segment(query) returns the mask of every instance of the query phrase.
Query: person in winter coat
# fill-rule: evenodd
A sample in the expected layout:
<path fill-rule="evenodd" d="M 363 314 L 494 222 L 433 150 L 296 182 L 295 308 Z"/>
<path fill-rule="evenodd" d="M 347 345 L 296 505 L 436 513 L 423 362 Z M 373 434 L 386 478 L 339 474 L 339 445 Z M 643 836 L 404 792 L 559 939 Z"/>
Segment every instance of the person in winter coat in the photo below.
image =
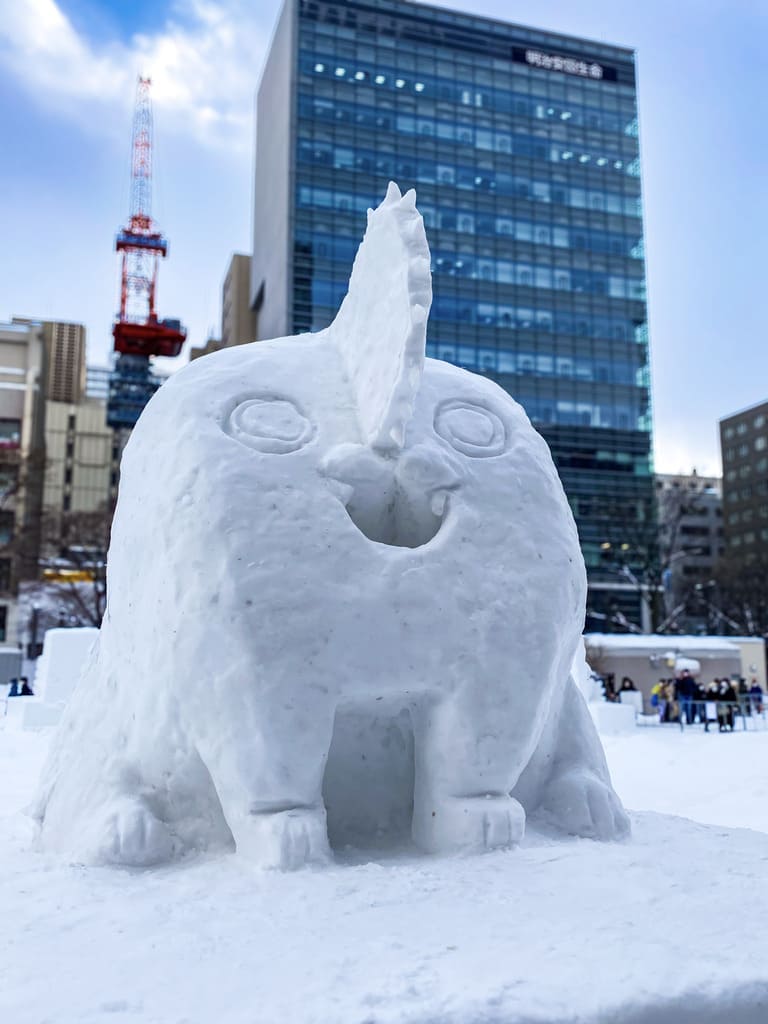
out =
<path fill-rule="evenodd" d="M 650 692 L 650 703 L 653 708 L 659 708 L 661 703 L 662 695 L 662 691 L 666 680 L 660 679 L 652 688 Z"/>
<path fill-rule="evenodd" d="M 729 679 L 723 678 L 720 683 L 718 695 L 718 719 L 719 731 L 721 732 L 726 730 L 733 731 L 734 725 L 734 711 L 737 706 L 737 696 L 734 688 Z"/>
<path fill-rule="evenodd" d="M 661 698 L 661 711 L 660 720 L 665 723 L 679 722 L 680 718 L 680 707 L 675 695 L 675 685 L 674 680 L 667 681 L 662 689 Z"/>
<path fill-rule="evenodd" d="M 676 695 L 681 707 L 681 713 L 685 713 L 685 720 L 688 725 L 693 724 L 695 716 L 695 710 L 694 701 L 697 696 L 697 692 L 698 688 L 695 680 L 688 669 L 683 669 L 678 677 L 676 685 Z"/>
<path fill-rule="evenodd" d="M 751 705 L 756 714 L 761 714 L 763 711 L 763 698 L 764 696 L 762 688 L 758 683 L 756 678 L 752 678 L 750 687 L 748 693 Z"/>

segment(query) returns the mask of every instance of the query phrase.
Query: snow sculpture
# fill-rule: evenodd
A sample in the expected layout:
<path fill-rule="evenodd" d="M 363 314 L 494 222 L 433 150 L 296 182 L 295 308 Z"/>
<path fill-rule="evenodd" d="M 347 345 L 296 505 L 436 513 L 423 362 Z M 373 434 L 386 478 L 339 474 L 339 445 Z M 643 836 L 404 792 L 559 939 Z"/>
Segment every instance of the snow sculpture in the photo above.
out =
<path fill-rule="evenodd" d="M 367 763 L 385 765 L 384 789 L 395 779 L 415 843 L 426 852 L 470 851 L 512 846 L 522 838 L 526 813 L 539 812 L 566 832 L 608 840 L 628 833 L 628 820 L 612 789 L 599 740 L 571 672 L 585 612 L 585 572 L 573 520 L 546 445 L 515 401 L 489 380 L 423 356 L 431 289 L 429 249 L 413 191 L 401 196 L 394 183 L 369 221 L 337 319 L 326 331 L 220 351 L 185 367 L 151 399 L 126 448 L 109 560 L 109 603 L 98 645 L 68 708 L 44 775 L 37 807 L 43 845 L 89 861 L 147 865 L 226 840 L 259 865 L 292 868 L 329 857 L 328 822 L 337 836 L 352 835 L 370 810 L 358 793 Z"/>

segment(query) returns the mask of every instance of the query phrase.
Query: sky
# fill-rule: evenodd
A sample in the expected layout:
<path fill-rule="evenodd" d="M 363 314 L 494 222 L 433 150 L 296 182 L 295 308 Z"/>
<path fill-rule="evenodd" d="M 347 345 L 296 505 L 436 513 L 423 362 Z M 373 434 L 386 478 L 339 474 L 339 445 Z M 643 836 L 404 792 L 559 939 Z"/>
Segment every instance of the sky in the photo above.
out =
<path fill-rule="evenodd" d="M 158 314 L 183 319 L 193 346 L 219 334 L 221 285 L 231 253 L 250 251 L 255 91 L 281 0 L 273 0 L 0 0 L 0 321 L 18 315 L 79 321 L 88 328 L 89 362 L 107 365 L 111 349 L 111 327 L 118 299 L 118 263 L 112 242 L 128 213 L 131 120 L 137 74 L 151 75 L 155 130 L 153 215 L 170 242 L 170 255 L 160 268 Z M 768 357 L 765 290 L 768 229 L 768 3 L 761 0 L 569 0 L 438 0 L 438 5 L 637 48 L 653 391 L 656 469 L 663 472 L 720 472 L 717 419 L 768 398 Z"/>

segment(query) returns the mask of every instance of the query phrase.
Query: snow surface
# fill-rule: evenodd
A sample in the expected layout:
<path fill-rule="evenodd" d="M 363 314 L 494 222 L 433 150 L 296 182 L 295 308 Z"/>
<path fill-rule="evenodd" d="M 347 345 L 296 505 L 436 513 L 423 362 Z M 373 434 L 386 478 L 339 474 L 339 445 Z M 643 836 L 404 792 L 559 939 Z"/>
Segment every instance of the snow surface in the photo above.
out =
<path fill-rule="evenodd" d="M 330 868 L 289 874 L 260 871 L 240 857 L 206 858 L 151 871 L 84 868 L 33 850 L 33 823 L 19 811 L 33 792 L 50 735 L 0 729 L 0 1020 L 21 1024 L 396 1024 L 763 1024 L 768 1018 L 768 962 L 766 958 L 768 834 L 721 827 L 724 822 L 768 829 L 768 732 L 725 735 L 649 727 L 605 743 L 620 796 L 634 808 L 632 840 L 613 845 L 530 832 L 519 850 L 467 857 L 423 857 L 405 853 L 351 858 Z M 685 814 L 696 797 L 710 827 L 652 812 L 662 809 Z"/>
<path fill-rule="evenodd" d="M 509 394 L 484 378 L 423 356 L 431 295 L 428 245 L 414 196 L 391 185 L 380 208 L 371 212 L 338 319 L 324 332 L 221 350 L 184 368 L 151 398 L 125 450 L 108 562 L 108 605 L 98 644 L 64 716 L 35 804 L 44 847 L 84 862 L 147 866 L 205 850 L 235 850 L 256 865 L 288 868 L 329 861 L 332 846 L 399 844 L 405 831 L 425 853 L 509 848 L 522 838 L 527 815 L 539 812 L 564 833 L 608 839 L 623 837 L 630 826 L 609 779 L 597 732 L 570 670 L 584 621 L 586 577 L 575 525 L 547 445 Z"/>
<path fill-rule="evenodd" d="M 768 833 L 768 731 L 761 726 L 758 730 L 734 733 L 705 732 L 695 726 L 681 731 L 675 726 L 642 726 L 626 737 L 602 736 L 614 784 L 626 804 L 636 810 L 649 810 L 688 817 L 702 823 L 753 829 Z M 763 888 L 768 890 L 768 862 L 763 867 Z M 768 969 L 768 943 L 764 950 Z"/>

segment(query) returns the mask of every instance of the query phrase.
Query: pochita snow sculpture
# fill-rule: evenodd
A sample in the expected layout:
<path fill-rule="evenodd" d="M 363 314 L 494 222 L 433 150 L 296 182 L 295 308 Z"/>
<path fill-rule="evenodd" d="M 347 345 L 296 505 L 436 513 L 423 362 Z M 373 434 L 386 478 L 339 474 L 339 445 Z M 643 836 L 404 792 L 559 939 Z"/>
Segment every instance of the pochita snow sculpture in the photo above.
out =
<path fill-rule="evenodd" d="M 294 867 L 329 857 L 328 828 L 352 831 L 371 812 L 358 792 L 368 765 L 385 765 L 384 789 L 397 775 L 415 843 L 425 851 L 483 850 L 514 845 L 523 835 L 526 812 L 540 812 L 568 833 L 607 839 L 625 835 L 629 824 L 610 783 L 600 743 L 570 670 L 583 622 L 586 576 L 573 520 L 547 447 L 513 399 L 486 379 L 423 356 L 431 294 L 429 251 L 414 196 L 391 185 L 383 203 L 371 213 L 339 315 L 326 331 L 220 351 L 179 371 L 150 401 L 126 449 L 109 559 L 109 604 L 97 649 L 76 691 L 44 774 L 37 810 L 44 845 L 85 860 L 144 865 L 223 840 L 261 866 Z M 387 768 L 399 751 L 412 768 Z"/>

